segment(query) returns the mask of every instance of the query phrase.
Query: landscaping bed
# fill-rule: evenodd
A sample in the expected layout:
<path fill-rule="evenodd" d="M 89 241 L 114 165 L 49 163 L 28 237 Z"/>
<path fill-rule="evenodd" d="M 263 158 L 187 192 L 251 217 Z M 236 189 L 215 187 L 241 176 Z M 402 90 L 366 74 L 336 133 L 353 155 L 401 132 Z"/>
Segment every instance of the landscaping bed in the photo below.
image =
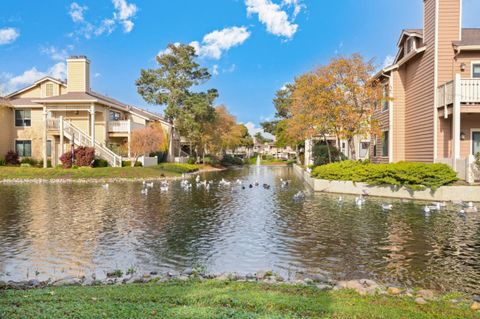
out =
<path fill-rule="evenodd" d="M 341 162 L 315 167 L 312 172 L 312 177 L 320 179 L 335 181 L 341 181 L 362 182 L 371 185 L 386 185 L 403 186 L 413 190 L 430 189 L 435 190 L 442 186 L 450 185 L 454 183 L 458 180 L 457 175 L 447 164 L 432 164 L 408 162 L 403 162 L 388 164 L 373 164 L 365 162 L 355 161 L 343 161 Z"/>
<path fill-rule="evenodd" d="M 34 179 L 55 180 L 71 179 L 75 180 L 92 179 L 139 179 L 156 178 L 181 176 L 181 174 L 195 172 L 201 169 L 206 169 L 207 167 L 196 165 L 172 163 L 164 163 L 157 166 L 147 167 L 96 167 L 98 168 L 84 167 L 67 169 L 61 168 L 48 168 L 48 169 L 32 167 L 18 167 L 0 166 L 0 180 L 30 180 Z"/>
<path fill-rule="evenodd" d="M 396 291 L 388 291 L 382 294 L 370 294 L 362 295 L 350 289 L 329 290 L 325 291 L 313 285 L 268 284 L 264 283 L 228 280 L 203 280 L 187 279 L 152 281 L 146 284 L 130 284 L 91 286 L 50 287 L 41 289 L 0 291 L 0 318 L 7 318 L 235 318 L 333 318 L 340 319 L 363 318 L 394 319 L 461 318 L 465 319 L 478 318 L 478 313 L 470 308 L 473 304 L 463 296 L 456 294 L 440 296 L 426 302 L 419 303 L 414 296 L 396 295 Z"/>

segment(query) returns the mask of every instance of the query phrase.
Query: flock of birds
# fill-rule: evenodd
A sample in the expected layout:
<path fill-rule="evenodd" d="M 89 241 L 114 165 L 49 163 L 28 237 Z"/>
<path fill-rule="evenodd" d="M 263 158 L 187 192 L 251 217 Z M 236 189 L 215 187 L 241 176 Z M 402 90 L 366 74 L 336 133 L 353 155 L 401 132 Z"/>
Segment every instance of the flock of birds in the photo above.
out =
<path fill-rule="evenodd" d="M 208 192 L 215 181 L 210 180 L 201 180 L 200 175 L 197 175 L 193 183 L 188 179 L 186 179 L 186 175 L 182 175 L 182 179 L 180 183 L 181 188 L 186 192 L 191 191 L 194 185 L 198 189 L 204 189 Z M 252 183 L 245 182 L 240 179 L 233 181 L 225 180 L 223 177 L 218 183 L 219 188 L 224 188 L 237 186 L 244 190 L 248 188 L 250 189 L 255 188 L 260 186 L 260 182 L 256 181 Z M 461 207 L 458 213 L 461 217 L 468 213 L 477 213 L 478 211 L 477 207 L 471 202 L 460 202 L 455 203 Z M 438 212 L 446 208 L 447 204 L 444 202 L 434 202 L 429 205 L 425 205 L 423 208 L 423 212 L 428 216 L 433 212 Z M 154 188 L 154 183 L 152 182 L 143 181 L 141 192 L 142 195 L 148 195 L 149 191 Z M 366 202 L 365 196 L 362 195 L 355 197 L 354 204 L 361 209 Z M 304 200 L 306 196 L 305 192 L 299 191 L 293 195 L 293 201 L 298 202 Z M 160 192 L 168 192 L 169 188 L 169 181 L 165 180 L 160 182 Z M 393 210 L 393 204 L 389 203 L 381 203 L 380 208 L 384 211 L 389 211 Z M 282 178 L 280 181 L 280 188 L 284 189 L 290 187 L 290 181 Z M 270 190 L 272 185 L 265 183 L 262 185 L 265 190 Z M 108 183 L 101 185 L 104 190 L 109 190 L 109 184 Z M 345 201 L 344 199 L 341 195 L 337 200 L 342 205 Z"/>

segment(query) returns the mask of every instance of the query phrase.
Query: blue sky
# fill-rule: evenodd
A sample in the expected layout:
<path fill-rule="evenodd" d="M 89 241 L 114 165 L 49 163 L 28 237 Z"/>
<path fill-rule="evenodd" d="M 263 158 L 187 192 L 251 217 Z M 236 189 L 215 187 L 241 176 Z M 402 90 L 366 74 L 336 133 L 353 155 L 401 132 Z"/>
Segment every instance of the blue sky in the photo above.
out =
<path fill-rule="evenodd" d="M 338 0 L 334 1 L 314 0 L 186 0 L 167 1 L 127 0 L 57 0 L 53 1 L 2 0 L 0 4 L 0 82 L 4 92 L 24 86 L 38 77 L 47 74 L 62 76 L 65 70 L 64 58 L 69 55 L 86 55 L 91 59 L 92 88 L 127 103 L 161 112 L 161 107 L 148 106 L 136 92 L 135 82 L 141 69 L 155 66 L 154 57 L 170 43 L 194 43 L 202 56 L 199 61 L 215 74 L 207 86 L 217 88 L 220 93 L 218 104 L 225 104 L 240 122 L 256 124 L 273 116 L 274 109 L 271 101 L 275 91 L 298 75 L 324 63 L 337 54 L 345 55 L 358 52 L 369 58 L 375 58 L 380 67 L 387 56 L 396 54 L 395 45 L 402 28 L 422 28 L 422 0 Z M 480 0 L 464 0 L 464 27 L 479 27 Z"/>

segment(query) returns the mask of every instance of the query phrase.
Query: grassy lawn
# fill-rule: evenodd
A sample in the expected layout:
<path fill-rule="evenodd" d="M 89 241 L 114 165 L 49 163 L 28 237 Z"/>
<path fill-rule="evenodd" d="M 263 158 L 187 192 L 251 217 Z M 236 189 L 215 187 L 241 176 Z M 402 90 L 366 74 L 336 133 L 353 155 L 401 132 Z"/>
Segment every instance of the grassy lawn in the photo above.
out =
<path fill-rule="evenodd" d="M 26 291 L 0 291 L 0 318 L 314 318 L 357 319 L 370 318 L 387 319 L 445 318 L 458 319 L 479 318 L 478 314 L 469 309 L 467 304 L 453 304 L 448 300 L 453 296 L 446 296 L 438 301 L 432 301 L 425 305 L 416 305 L 412 298 L 387 296 L 383 295 L 364 297 L 350 291 L 340 291 L 322 292 L 314 288 L 287 286 L 271 286 L 254 283 L 206 281 L 202 282 L 193 281 L 180 282 L 173 282 L 115 286 L 50 288 Z"/>
<path fill-rule="evenodd" d="M 93 179 L 116 178 L 125 178 L 129 179 L 144 178 L 154 178 L 179 176 L 183 173 L 194 171 L 202 168 L 201 166 L 195 165 L 181 164 L 165 163 L 158 166 L 148 167 L 118 167 L 80 168 L 74 169 L 52 168 L 47 169 L 31 167 L 8 167 L 4 166 L 0 167 L 0 180 L 11 179 Z"/>

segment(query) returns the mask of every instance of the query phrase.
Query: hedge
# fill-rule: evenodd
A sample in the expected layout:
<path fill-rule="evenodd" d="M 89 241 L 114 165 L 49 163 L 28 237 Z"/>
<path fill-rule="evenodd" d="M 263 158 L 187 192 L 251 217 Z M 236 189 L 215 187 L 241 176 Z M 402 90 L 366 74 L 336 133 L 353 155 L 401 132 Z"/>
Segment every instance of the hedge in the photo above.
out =
<path fill-rule="evenodd" d="M 447 164 L 433 164 L 409 162 L 403 162 L 388 164 L 374 164 L 362 162 L 350 161 L 344 161 L 313 168 L 312 176 L 320 179 L 344 181 L 363 182 L 372 185 L 386 185 L 404 186 L 411 189 L 416 190 L 428 188 L 435 190 L 440 186 L 449 185 L 458 180 L 456 172 L 451 169 Z"/>

